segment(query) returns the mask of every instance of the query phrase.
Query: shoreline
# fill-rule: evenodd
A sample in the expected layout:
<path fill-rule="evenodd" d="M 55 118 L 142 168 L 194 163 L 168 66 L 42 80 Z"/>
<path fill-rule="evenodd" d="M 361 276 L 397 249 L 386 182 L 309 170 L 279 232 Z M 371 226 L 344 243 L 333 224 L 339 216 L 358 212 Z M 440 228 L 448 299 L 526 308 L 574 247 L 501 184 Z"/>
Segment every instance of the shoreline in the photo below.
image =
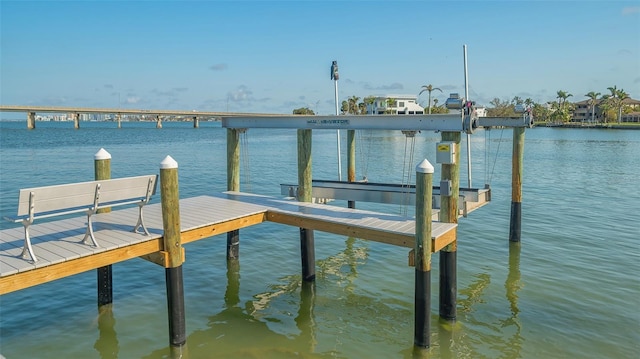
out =
<path fill-rule="evenodd" d="M 577 129 L 606 129 L 629 130 L 640 130 L 640 123 L 637 124 L 633 123 L 627 123 L 605 124 L 560 124 L 538 123 L 534 123 L 534 127 L 566 128 Z"/>

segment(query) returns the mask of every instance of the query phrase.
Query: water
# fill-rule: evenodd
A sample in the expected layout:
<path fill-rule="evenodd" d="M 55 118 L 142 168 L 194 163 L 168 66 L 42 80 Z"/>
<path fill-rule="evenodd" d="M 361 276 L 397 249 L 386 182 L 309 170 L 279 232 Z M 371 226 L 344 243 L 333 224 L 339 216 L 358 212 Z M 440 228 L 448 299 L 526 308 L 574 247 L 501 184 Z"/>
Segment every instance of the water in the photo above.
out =
<path fill-rule="evenodd" d="M 526 131 L 523 195 L 522 244 L 519 248 L 508 244 L 512 130 L 480 131 L 472 136 L 473 182 L 476 187 L 491 179 L 493 202 L 461 220 L 458 233 L 458 322 L 454 325 L 438 322 L 438 255 L 434 256 L 431 347 L 425 355 L 430 358 L 638 358 L 640 354 L 640 239 L 639 223 L 640 131 L 593 130 L 536 128 Z M 225 257 L 226 236 L 219 236 L 186 245 L 187 260 L 184 265 L 187 337 L 183 358 L 411 358 L 413 334 L 413 269 L 407 266 L 407 249 L 316 232 L 317 281 L 313 293 L 301 286 L 298 229 L 269 222 L 241 231 L 240 270 L 227 272 Z M 164 358 L 179 355 L 168 348 L 167 312 L 163 269 L 140 259 L 114 265 L 114 302 L 112 310 L 99 315 L 96 304 L 95 273 L 89 272 L 0 297 L 0 352 L 7 358 Z M 82 123 L 80 131 L 72 129 L 72 123 L 38 123 L 36 130 L 28 131 L 24 122 L 0 122 L 0 216 L 15 213 L 19 188 L 93 179 L 93 156 L 102 146 L 112 154 L 112 178 L 158 172 L 161 159 L 170 154 L 179 164 L 180 196 L 187 197 L 226 190 L 226 132 L 216 123 L 204 123 L 196 130 L 188 123 L 165 123 L 160 131 L 150 123 L 124 123 L 120 130 L 112 123 Z M 253 130 L 249 131 L 245 142 L 251 170 L 242 175 L 242 190 L 279 196 L 279 183 L 296 183 L 296 130 Z M 412 163 L 408 163 L 405 138 L 398 131 L 363 132 L 358 138 L 358 177 L 366 174 L 371 181 L 403 183 L 403 171 L 410 171 L 425 157 L 434 162 L 439 134 L 423 132 L 417 136 Z M 313 178 L 336 179 L 335 131 L 313 131 Z M 412 208 L 358 203 L 358 207 L 412 215 Z M 466 164 L 461 165 L 462 183 L 466 184 Z M 440 179 L 439 165 L 433 178 Z M 13 225 L 4 221 L 1 229 Z"/>

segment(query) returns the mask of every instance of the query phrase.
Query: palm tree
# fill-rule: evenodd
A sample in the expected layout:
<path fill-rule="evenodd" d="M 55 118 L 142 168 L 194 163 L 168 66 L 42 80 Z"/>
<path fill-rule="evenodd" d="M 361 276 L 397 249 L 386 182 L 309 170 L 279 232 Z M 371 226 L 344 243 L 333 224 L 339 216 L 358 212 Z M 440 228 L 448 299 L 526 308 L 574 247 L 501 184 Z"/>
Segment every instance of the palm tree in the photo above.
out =
<path fill-rule="evenodd" d="M 366 109 L 367 109 L 371 107 L 373 112 L 373 105 L 375 102 L 375 97 L 373 96 L 368 96 L 363 99 L 363 103 L 364 102 Z M 366 115 L 366 111 L 365 109 L 365 113 Z"/>
<path fill-rule="evenodd" d="M 622 89 L 620 89 L 617 94 L 619 99 L 620 99 L 620 105 L 618 108 L 618 122 L 621 122 L 622 112 L 623 107 L 624 109 L 624 100 L 630 98 L 628 94 Z"/>
<path fill-rule="evenodd" d="M 346 111 L 350 114 L 357 114 L 359 113 L 359 109 L 358 102 L 360 98 L 354 95 L 348 98 L 348 111 Z"/>
<path fill-rule="evenodd" d="M 611 95 L 608 99 L 609 103 L 611 107 L 617 110 L 618 117 L 616 121 L 621 122 L 622 109 L 624 105 L 623 101 L 630 96 L 622 89 L 618 90 L 616 86 L 607 88 L 611 93 Z"/>
<path fill-rule="evenodd" d="M 594 119 L 595 106 L 597 102 L 597 98 L 602 94 L 598 92 L 591 91 L 584 96 L 589 97 L 588 103 L 591 108 L 591 122 L 595 122 Z"/>
<path fill-rule="evenodd" d="M 420 91 L 419 95 L 426 91 L 428 92 L 428 114 L 431 114 L 431 92 L 435 90 L 442 92 L 443 91 L 439 88 L 435 88 L 430 84 L 428 85 L 424 85 L 422 86 L 423 90 Z"/>
<path fill-rule="evenodd" d="M 393 111 L 391 108 L 396 106 L 396 99 L 394 98 L 386 98 L 387 108 L 385 112 L 388 114 L 393 114 L 394 109 Z"/>
<path fill-rule="evenodd" d="M 561 108 L 565 107 L 563 106 L 566 102 L 567 98 L 573 96 L 573 95 L 562 90 L 558 90 L 560 91 L 557 91 L 558 104 Z"/>
<path fill-rule="evenodd" d="M 532 108 L 534 106 L 535 102 L 530 98 L 528 98 L 524 100 L 524 103 L 527 108 Z"/>

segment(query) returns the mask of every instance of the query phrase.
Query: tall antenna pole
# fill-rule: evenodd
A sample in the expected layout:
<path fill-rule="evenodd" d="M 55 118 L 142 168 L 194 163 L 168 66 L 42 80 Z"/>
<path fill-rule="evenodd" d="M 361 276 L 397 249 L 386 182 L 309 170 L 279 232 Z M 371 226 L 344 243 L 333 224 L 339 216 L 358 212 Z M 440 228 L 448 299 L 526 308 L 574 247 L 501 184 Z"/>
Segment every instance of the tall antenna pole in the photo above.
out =
<path fill-rule="evenodd" d="M 465 97 L 466 101 L 469 101 L 468 75 L 467 62 L 467 44 L 463 45 L 464 67 L 464 73 L 465 93 Z M 468 178 L 468 188 L 472 188 L 471 160 L 471 147 L 470 134 L 467 133 L 467 156 Z"/>
<path fill-rule="evenodd" d="M 337 61 L 333 61 L 331 68 L 331 77 L 334 81 L 335 93 L 335 113 L 337 117 L 339 115 L 338 84 L 338 80 L 339 78 Z M 337 144 L 338 166 L 338 180 L 341 181 L 342 170 L 341 169 L 341 156 L 340 135 L 340 131 L 338 128 L 337 133 Z"/>

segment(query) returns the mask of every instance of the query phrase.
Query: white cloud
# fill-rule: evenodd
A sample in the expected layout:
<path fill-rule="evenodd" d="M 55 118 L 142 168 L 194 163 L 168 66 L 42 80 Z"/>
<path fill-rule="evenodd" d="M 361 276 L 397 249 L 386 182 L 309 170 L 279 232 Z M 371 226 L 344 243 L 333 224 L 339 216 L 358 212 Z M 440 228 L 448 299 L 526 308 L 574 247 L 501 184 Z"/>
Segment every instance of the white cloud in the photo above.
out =
<path fill-rule="evenodd" d="M 363 83 L 363 88 L 366 90 L 400 90 L 404 88 L 404 86 L 400 83 L 394 83 L 386 85 L 374 86 L 368 83 Z"/>
<path fill-rule="evenodd" d="M 139 103 L 141 99 L 138 97 L 135 96 L 131 96 L 126 98 L 125 103 L 130 104 L 135 104 Z"/>
<path fill-rule="evenodd" d="M 249 88 L 243 85 L 240 85 L 236 90 L 228 92 L 227 96 L 229 100 L 236 101 L 245 101 L 250 99 L 250 97 L 253 93 Z"/>
<path fill-rule="evenodd" d="M 640 6 L 631 6 L 627 7 L 624 7 L 622 11 L 622 15 L 629 15 L 636 14 L 640 13 Z"/>
<path fill-rule="evenodd" d="M 228 67 L 226 63 L 217 63 L 219 64 L 215 64 L 209 67 L 209 69 L 215 71 L 219 71 L 226 70 Z"/>

